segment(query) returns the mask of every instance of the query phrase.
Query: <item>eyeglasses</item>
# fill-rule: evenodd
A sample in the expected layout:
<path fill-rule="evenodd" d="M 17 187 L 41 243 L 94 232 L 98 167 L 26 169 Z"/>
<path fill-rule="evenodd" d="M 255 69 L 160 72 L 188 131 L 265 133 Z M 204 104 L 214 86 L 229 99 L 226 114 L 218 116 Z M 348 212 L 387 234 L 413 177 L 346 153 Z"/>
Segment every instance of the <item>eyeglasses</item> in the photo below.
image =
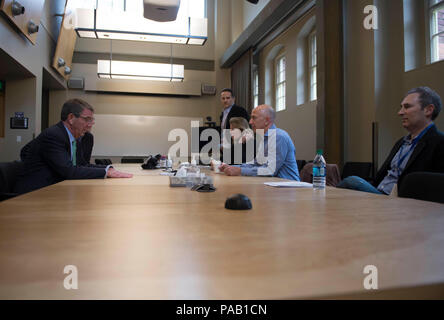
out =
<path fill-rule="evenodd" d="M 88 123 L 91 123 L 95 121 L 95 119 L 96 118 L 92 117 L 78 116 L 83 119 Z"/>

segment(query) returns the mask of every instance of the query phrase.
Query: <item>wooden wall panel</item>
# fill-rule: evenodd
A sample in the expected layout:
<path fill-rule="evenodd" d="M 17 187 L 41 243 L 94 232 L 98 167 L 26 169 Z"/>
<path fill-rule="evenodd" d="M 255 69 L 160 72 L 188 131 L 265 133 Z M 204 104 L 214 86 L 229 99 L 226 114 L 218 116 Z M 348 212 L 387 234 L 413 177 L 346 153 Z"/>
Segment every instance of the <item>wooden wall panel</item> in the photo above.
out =
<path fill-rule="evenodd" d="M 45 0 L 17 0 L 25 9 L 23 14 L 18 15 L 14 16 L 12 13 L 12 8 L 13 0 L 2 0 L 0 9 L 2 13 L 6 16 L 13 25 L 20 30 L 23 34 L 32 44 L 36 44 L 37 32 L 30 34 L 28 31 L 28 25 L 31 20 L 39 27 L 41 17 L 43 10 Z"/>
<path fill-rule="evenodd" d="M 76 33 L 74 29 L 74 25 L 75 17 L 73 12 L 67 12 L 65 3 L 65 14 L 63 18 L 60 30 L 55 53 L 52 66 L 56 69 L 59 74 L 61 74 L 67 81 L 71 75 L 65 72 L 66 67 L 72 69 L 72 61 L 77 37 Z M 60 57 L 65 61 L 65 65 L 59 66 L 58 61 Z"/>
<path fill-rule="evenodd" d="M 343 11 L 341 0 L 317 0 L 317 28 L 318 46 L 317 50 L 318 54 L 318 95 L 317 118 L 318 128 L 317 147 L 323 149 L 327 162 L 337 164 L 342 167 L 344 160 L 344 146 L 343 142 L 344 120 L 343 79 L 344 75 L 343 70 L 343 31 L 342 27 Z"/>

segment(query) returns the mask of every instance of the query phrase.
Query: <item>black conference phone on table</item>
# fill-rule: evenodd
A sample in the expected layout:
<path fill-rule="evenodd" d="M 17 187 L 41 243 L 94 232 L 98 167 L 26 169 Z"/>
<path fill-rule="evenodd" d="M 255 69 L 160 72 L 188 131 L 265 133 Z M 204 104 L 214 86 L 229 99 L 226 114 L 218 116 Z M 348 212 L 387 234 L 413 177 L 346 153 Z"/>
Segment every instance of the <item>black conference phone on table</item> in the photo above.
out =
<path fill-rule="evenodd" d="M 159 154 L 155 156 L 150 155 L 145 162 L 141 167 L 145 170 L 152 170 L 157 169 L 157 165 L 158 165 L 160 160 L 162 156 Z"/>

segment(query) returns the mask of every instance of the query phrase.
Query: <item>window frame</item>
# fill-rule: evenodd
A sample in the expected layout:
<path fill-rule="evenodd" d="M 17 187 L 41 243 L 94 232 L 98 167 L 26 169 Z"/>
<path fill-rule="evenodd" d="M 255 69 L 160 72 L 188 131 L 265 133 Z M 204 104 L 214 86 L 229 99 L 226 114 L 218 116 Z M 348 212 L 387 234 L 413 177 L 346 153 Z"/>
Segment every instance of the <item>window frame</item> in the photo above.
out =
<path fill-rule="evenodd" d="M 440 36 L 444 36 L 444 31 L 439 32 L 438 30 L 434 33 L 435 27 L 435 23 L 436 19 L 434 14 L 436 10 L 444 9 L 444 0 L 440 0 L 440 1 L 436 3 L 431 5 L 431 1 L 429 0 L 427 1 L 429 24 L 429 36 L 430 62 L 433 63 L 443 61 L 444 59 L 440 59 L 439 54 L 439 40 Z M 435 45 L 438 44 L 438 46 Z"/>
<path fill-rule="evenodd" d="M 253 109 L 257 107 L 259 103 L 259 74 L 258 69 L 255 69 L 253 72 Z"/>
<path fill-rule="evenodd" d="M 274 93 L 275 91 L 275 108 L 276 112 L 286 111 L 286 72 L 287 68 L 286 59 L 286 55 L 287 54 L 283 53 L 279 55 L 274 59 L 274 84 L 275 88 Z M 284 59 L 284 69 L 280 71 L 280 61 Z M 278 81 L 281 79 L 280 78 L 279 75 L 283 72 L 284 76 L 282 81 Z M 281 88 L 283 88 L 283 95 L 279 95 L 280 89 Z M 283 99 L 283 104 L 281 107 L 280 103 Z"/>
<path fill-rule="evenodd" d="M 309 99 L 310 102 L 318 100 L 317 99 L 317 43 L 316 30 L 312 30 L 307 37 L 308 41 L 308 77 Z M 313 48 L 313 39 L 314 41 L 314 51 Z"/>

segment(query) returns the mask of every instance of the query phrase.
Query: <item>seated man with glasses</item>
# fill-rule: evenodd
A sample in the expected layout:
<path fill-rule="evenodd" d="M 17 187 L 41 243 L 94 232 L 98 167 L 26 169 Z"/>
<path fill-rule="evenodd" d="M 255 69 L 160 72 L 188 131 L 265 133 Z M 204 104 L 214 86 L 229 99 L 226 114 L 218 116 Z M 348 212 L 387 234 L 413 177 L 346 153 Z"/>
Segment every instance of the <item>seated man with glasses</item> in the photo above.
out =
<path fill-rule="evenodd" d="M 22 194 L 60 182 L 64 180 L 111 178 L 129 178 L 133 175 L 120 172 L 111 167 L 88 165 L 81 159 L 77 159 L 78 155 L 77 148 L 78 140 L 88 132 L 89 132 L 94 124 L 94 109 L 85 101 L 78 99 L 72 99 L 65 102 L 62 108 L 61 117 L 61 121 L 55 125 L 43 131 L 39 136 L 24 147 L 21 153 L 22 160 L 24 163 L 24 171 L 17 181 L 15 188 L 15 192 Z"/>
<path fill-rule="evenodd" d="M 418 87 L 409 91 L 401 103 L 401 107 L 398 114 L 401 119 L 402 126 L 408 131 L 408 135 L 401 138 L 394 146 L 388 157 L 376 175 L 373 185 L 361 178 L 354 176 L 348 177 L 338 184 L 337 188 L 349 189 L 371 193 L 388 195 L 392 193 L 395 185 L 401 185 L 403 180 L 408 174 L 416 172 L 427 172 L 444 173 L 444 134 L 438 130 L 434 122 L 441 110 L 442 106 L 442 102 L 440 96 L 433 90 L 427 87 Z"/>

